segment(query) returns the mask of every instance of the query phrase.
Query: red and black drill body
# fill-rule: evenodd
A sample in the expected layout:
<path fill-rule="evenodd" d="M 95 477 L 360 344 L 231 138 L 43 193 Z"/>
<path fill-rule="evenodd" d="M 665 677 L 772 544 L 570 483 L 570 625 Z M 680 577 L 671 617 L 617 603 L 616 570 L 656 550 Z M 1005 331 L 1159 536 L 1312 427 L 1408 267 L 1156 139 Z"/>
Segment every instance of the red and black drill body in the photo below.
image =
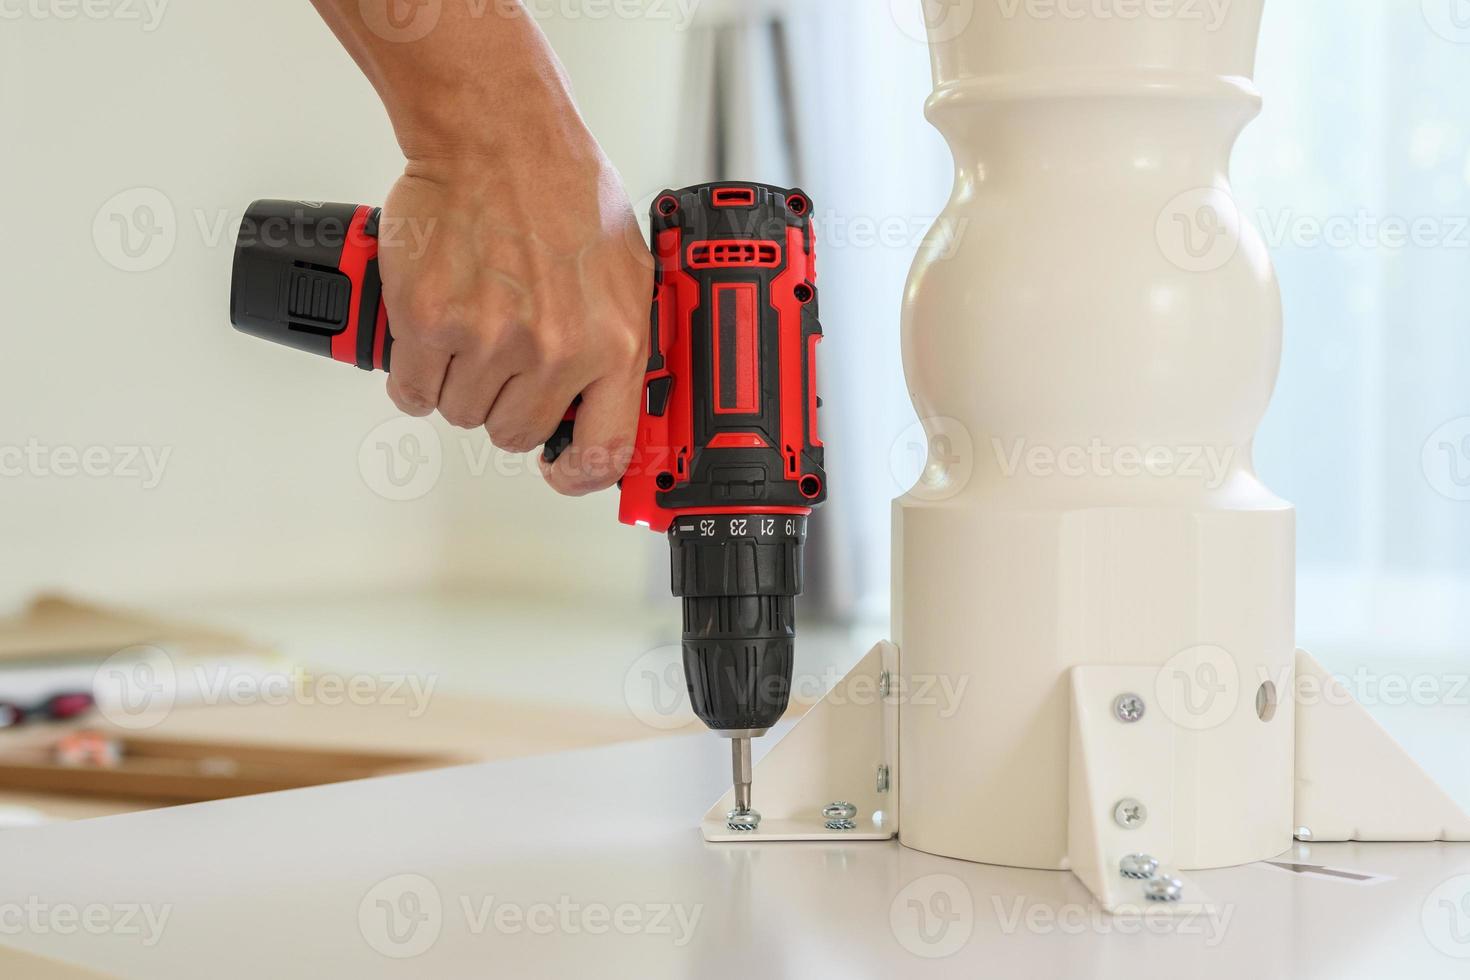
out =
<path fill-rule="evenodd" d="M 815 350 L 823 334 L 818 318 L 812 202 L 801 192 L 762 184 L 722 182 L 662 193 L 651 208 L 651 241 L 657 274 L 650 323 L 650 355 L 633 459 L 621 482 L 620 520 L 668 534 L 672 559 L 672 592 L 684 601 L 684 662 L 692 707 L 708 726 L 723 734 L 747 737 L 767 730 L 786 711 L 791 683 L 795 634 L 794 597 L 801 593 L 807 517 L 827 496 L 823 446 L 819 437 Z M 379 209 L 317 202 L 258 201 L 249 208 L 237 244 L 232 285 L 231 322 L 244 332 L 371 370 L 390 369 L 392 345 L 378 270 Z M 574 406 L 556 434 L 549 434 L 544 456 L 554 462 L 572 442 Z"/>

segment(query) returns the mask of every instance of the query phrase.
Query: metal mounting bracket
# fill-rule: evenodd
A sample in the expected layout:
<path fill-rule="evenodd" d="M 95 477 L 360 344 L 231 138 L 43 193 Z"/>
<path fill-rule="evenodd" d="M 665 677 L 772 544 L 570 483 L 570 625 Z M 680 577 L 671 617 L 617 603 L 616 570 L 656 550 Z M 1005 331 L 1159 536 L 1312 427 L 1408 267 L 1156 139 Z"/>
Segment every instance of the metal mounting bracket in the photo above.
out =
<path fill-rule="evenodd" d="M 1197 885 L 1176 870 L 1175 808 L 1177 740 L 1183 731 L 1171 722 L 1170 705 L 1159 702 L 1156 667 L 1082 666 L 1072 668 L 1068 835 L 1069 867 L 1108 913 L 1207 913 L 1212 905 Z M 1147 881 L 1123 876 L 1120 869 L 1125 856 L 1144 854 L 1159 862 L 1157 875 L 1181 880 L 1183 898 L 1176 901 L 1150 901 L 1146 895 Z M 1120 719 L 1114 707 L 1119 695 L 1143 691 L 1149 699 L 1140 716 L 1130 722 Z"/>
<path fill-rule="evenodd" d="M 887 640 L 874 646 L 754 767 L 754 808 L 763 815 L 757 830 L 731 831 L 725 817 L 735 804 L 731 789 L 705 815 L 701 827 L 705 840 L 715 842 L 841 840 L 885 840 L 898 834 L 898 705 L 900 700 L 898 648 Z M 840 800 L 856 807 L 852 830 L 828 829 L 822 808 Z"/>

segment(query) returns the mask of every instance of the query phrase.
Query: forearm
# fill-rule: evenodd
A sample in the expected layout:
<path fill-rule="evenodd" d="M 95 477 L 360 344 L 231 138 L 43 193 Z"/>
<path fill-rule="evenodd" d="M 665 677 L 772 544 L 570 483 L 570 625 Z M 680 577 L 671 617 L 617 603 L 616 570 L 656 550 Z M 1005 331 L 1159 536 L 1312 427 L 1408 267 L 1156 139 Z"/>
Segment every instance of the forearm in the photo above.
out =
<path fill-rule="evenodd" d="M 554 466 L 542 466 L 549 483 L 563 493 L 578 494 L 608 487 L 620 476 L 631 453 L 642 396 L 653 266 L 621 182 L 585 126 L 573 102 L 565 76 L 540 29 L 517 0 L 454 0 L 410 7 L 409 22 L 388 23 L 383 11 L 404 6 L 351 0 L 312 0 L 320 13 L 375 87 L 390 117 L 408 164 L 383 203 L 379 253 L 385 303 L 395 339 L 388 392 L 401 410 L 420 417 L 436 409 L 456 427 L 485 427 L 496 447 L 522 453 L 544 443 L 580 398 L 574 443 Z M 434 231 L 414 250 L 386 229 L 406 221 Z M 438 14 L 434 24 L 413 21 Z"/>
<path fill-rule="evenodd" d="M 423 37 L 410 41 L 390 39 L 394 32 L 365 20 L 360 0 L 312 0 L 313 4 L 376 89 L 387 110 L 402 150 L 410 161 L 428 162 L 469 158 L 499 160 L 533 160 L 548 157 L 595 160 L 598 152 L 572 101 L 565 73 L 536 23 L 516 0 L 486 0 L 482 4 L 444 3 L 435 26 Z"/>

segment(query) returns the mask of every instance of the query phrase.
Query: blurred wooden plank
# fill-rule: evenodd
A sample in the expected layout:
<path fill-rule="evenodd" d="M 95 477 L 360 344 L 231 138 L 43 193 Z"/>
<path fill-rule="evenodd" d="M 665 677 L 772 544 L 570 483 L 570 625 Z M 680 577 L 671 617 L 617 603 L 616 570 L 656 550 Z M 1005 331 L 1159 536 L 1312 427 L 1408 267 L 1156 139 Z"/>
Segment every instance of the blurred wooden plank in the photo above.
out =
<path fill-rule="evenodd" d="M 45 958 L 8 947 L 0 947 L 0 976 L 22 978 L 26 980 L 97 980 L 111 976 Z"/>

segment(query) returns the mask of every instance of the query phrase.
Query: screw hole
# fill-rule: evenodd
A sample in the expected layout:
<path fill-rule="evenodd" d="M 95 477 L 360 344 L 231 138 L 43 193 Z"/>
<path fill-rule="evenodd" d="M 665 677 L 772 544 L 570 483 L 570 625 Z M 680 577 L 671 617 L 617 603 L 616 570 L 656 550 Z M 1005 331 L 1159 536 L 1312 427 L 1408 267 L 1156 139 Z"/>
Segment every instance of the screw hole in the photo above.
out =
<path fill-rule="evenodd" d="M 666 492 L 672 489 L 675 484 L 675 479 L 671 473 L 666 472 L 658 475 L 656 479 L 656 486 L 662 491 Z"/>
<path fill-rule="evenodd" d="M 672 196 L 664 196 L 659 201 L 657 206 L 658 210 L 662 215 L 667 216 L 672 215 L 678 211 L 680 206 L 678 200 Z"/>
<path fill-rule="evenodd" d="M 1268 680 L 1261 685 L 1256 694 L 1255 705 L 1258 716 L 1263 722 L 1269 722 L 1276 716 L 1278 705 L 1278 694 L 1274 682 Z"/>
<path fill-rule="evenodd" d="M 803 496 L 809 499 L 813 499 L 819 496 L 822 490 L 822 483 L 820 479 L 814 476 L 809 475 L 802 478 L 799 485 L 799 489 Z"/>
<path fill-rule="evenodd" d="M 799 194 L 793 194 L 787 198 L 787 207 L 794 215 L 803 216 L 810 210 L 810 202 L 803 196 Z"/>
<path fill-rule="evenodd" d="M 803 304 L 809 303 L 814 297 L 814 292 L 811 287 L 804 284 L 800 284 L 796 286 L 794 291 L 796 299 Z"/>

